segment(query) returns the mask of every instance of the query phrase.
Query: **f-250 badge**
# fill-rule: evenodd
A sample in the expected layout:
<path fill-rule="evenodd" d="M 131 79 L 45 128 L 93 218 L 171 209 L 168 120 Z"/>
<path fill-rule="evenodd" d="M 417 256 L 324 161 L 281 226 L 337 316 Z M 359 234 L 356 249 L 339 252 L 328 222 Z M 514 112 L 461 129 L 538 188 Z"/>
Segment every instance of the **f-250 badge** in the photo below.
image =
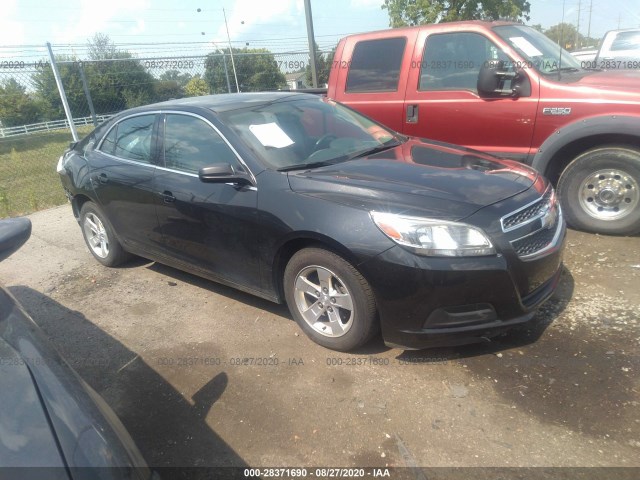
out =
<path fill-rule="evenodd" d="M 570 115 L 572 109 L 569 107 L 546 107 L 548 108 L 543 108 L 543 115 L 559 115 L 563 116 L 566 115 Z"/>

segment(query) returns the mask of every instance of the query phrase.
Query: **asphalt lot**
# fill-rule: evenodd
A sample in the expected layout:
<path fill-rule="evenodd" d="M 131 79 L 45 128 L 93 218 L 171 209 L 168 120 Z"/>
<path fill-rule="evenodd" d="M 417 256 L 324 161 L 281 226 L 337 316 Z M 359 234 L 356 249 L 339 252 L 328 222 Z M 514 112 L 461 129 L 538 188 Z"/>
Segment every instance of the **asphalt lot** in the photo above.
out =
<path fill-rule="evenodd" d="M 92 260 L 68 205 L 32 214 L 33 236 L 19 252 L 0 264 L 0 278 L 84 379 L 113 406 L 151 466 L 402 466 L 412 464 L 428 467 L 455 466 L 502 467 L 530 466 L 565 467 L 640 466 L 640 238 L 607 237 L 570 231 L 560 289 L 538 314 L 538 324 L 533 330 L 517 330 L 489 344 L 413 352 L 386 348 L 379 339 L 354 354 L 335 353 L 310 342 L 293 322 L 286 308 L 164 266 L 139 259 L 120 269 L 107 269 Z"/>

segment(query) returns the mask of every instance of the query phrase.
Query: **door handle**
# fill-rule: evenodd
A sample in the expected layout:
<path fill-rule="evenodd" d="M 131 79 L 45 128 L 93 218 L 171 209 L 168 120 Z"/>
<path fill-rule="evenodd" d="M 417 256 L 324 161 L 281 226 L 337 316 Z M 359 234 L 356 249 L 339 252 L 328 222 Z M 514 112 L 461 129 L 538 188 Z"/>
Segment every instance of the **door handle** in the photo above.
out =
<path fill-rule="evenodd" d="M 176 199 L 175 195 L 174 197 L 172 193 L 173 192 L 167 191 L 163 191 L 165 192 L 161 192 L 160 195 L 165 203 L 173 203 Z"/>
<path fill-rule="evenodd" d="M 406 122 L 409 123 L 418 123 L 418 119 L 419 105 L 415 104 L 409 104 L 411 105 L 407 105 L 406 116 Z"/>
<path fill-rule="evenodd" d="M 108 181 L 108 176 L 106 173 L 102 173 L 97 176 L 99 183 L 104 184 L 106 184 Z"/>

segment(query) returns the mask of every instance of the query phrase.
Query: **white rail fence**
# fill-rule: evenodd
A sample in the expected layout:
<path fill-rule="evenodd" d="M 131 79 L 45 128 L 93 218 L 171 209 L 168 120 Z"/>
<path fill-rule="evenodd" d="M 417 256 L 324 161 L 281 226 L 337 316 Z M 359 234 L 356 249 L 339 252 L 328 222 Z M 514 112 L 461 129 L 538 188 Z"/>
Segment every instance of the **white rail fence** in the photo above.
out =
<path fill-rule="evenodd" d="M 46 131 L 52 131 L 70 128 L 68 120 L 57 120 L 55 121 L 51 121 L 12 127 L 0 128 L 0 138 L 4 138 L 31 134 Z M 74 123 L 76 126 L 89 125 L 93 125 L 93 119 L 90 117 L 74 118 Z M 106 114 L 104 115 L 96 115 L 96 119 L 99 125 L 116 114 Z"/>

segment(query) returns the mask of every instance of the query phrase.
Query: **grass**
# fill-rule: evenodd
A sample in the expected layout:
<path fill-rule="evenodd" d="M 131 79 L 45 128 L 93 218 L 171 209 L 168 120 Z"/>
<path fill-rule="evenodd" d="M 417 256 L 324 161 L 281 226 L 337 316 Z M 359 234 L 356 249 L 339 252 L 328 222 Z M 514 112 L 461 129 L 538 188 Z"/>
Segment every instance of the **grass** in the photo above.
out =
<path fill-rule="evenodd" d="M 66 200 L 56 169 L 57 160 L 72 140 L 70 130 L 60 130 L 58 131 L 34 134 L 11 138 L 0 138 L 0 218 L 24 215 L 39 210 L 63 204 Z M 82 127 L 77 130 L 81 138 L 91 131 L 91 127 Z"/>

